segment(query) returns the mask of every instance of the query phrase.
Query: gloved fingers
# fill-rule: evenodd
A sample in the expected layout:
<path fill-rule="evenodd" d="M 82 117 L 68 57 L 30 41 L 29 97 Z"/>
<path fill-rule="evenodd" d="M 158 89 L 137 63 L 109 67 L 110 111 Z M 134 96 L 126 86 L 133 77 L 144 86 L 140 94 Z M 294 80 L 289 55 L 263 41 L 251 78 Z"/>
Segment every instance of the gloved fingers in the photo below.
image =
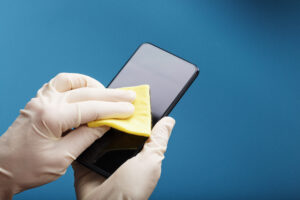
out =
<path fill-rule="evenodd" d="M 93 189 L 101 185 L 106 179 L 106 178 L 97 173 L 94 172 L 84 166 L 76 161 L 75 160 L 72 164 L 72 167 L 74 171 L 74 176 L 75 186 L 77 197 L 77 199 L 85 199 L 83 198 L 89 194 L 89 193 L 93 191 Z"/>
<path fill-rule="evenodd" d="M 129 117 L 133 114 L 134 110 L 134 108 L 133 104 L 126 102 L 116 102 L 96 101 L 87 101 L 83 102 L 75 103 L 75 106 L 77 103 L 81 117 L 80 121 L 82 125 L 83 124 L 96 120 L 101 119 L 116 118 L 120 118 L 120 119 Z"/>
<path fill-rule="evenodd" d="M 72 162 L 72 166 L 74 173 L 75 181 L 78 181 L 79 180 L 91 171 L 92 170 L 90 170 L 82 165 L 83 164 L 78 163 L 76 160 Z"/>
<path fill-rule="evenodd" d="M 67 121 L 63 124 L 67 124 L 63 127 L 63 131 L 80 126 L 81 124 L 85 124 L 92 121 L 100 119 L 117 118 L 126 118 L 130 117 L 133 113 L 134 111 L 134 107 L 131 103 L 125 102 L 115 102 L 95 101 L 83 101 L 85 102 L 81 102 L 70 104 L 69 103 L 68 108 L 67 110 L 69 111 L 62 113 L 66 115 L 61 118 Z"/>
<path fill-rule="evenodd" d="M 171 134 L 173 128 L 175 124 L 175 120 L 173 118 L 169 117 L 164 117 L 158 122 L 157 123 L 152 130 L 151 136 L 148 139 L 145 144 L 141 153 L 149 152 L 150 151 L 158 153 L 160 155 L 164 155 L 164 154 L 166 150 L 169 138 Z"/>
<path fill-rule="evenodd" d="M 85 126 L 81 126 L 70 132 L 68 134 L 61 138 L 61 139 L 58 143 L 58 149 L 62 149 L 66 150 L 61 152 L 68 152 L 67 156 L 71 157 L 69 165 L 74 160 L 86 149 L 96 140 L 102 137 L 110 128 L 106 126 L 103 126 L 95 128 L 90 128 L 84 125 Z"/>
<path fill-rule="evenodd" d="M 74 89 L 85 87 L 100 88 L 104 88 L 104 87 L 101 83 L 94 79 L 88 76 L 80 74 L 74 73 L 59 73 L 58 75 L 53 78 L 50 82 L 50 86 L 51 86 L 59 92 L 63 92 L 68 91 Z"/>
<path fill-rule="evenodd" d="M 109 101 L 116 102 L 120 101 L 129 102 L 133 102 L 137 94 L 133 91 L 128 90 L 128 91 L 117 89 L 96 88 L 77 88 L 79 89 L 72 90 L 67 92 L 67 101 L 71 103 L 73 102 L 88 101 L 94 100 L 101 101 Z"/>

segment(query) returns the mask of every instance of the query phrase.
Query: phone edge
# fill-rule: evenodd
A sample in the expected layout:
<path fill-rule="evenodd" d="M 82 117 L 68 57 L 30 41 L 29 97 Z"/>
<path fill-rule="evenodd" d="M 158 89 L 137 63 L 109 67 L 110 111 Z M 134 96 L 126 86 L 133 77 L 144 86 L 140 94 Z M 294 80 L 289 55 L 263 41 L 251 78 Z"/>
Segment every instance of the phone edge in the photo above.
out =
<path fill-rule="evenodd" d="M 108 88 L 131 59 L 141 47 L 145 44 L 149 44 L 155 47 L 172 55 L 189 63 L 193 65 L 194 69 L 195 70 L 193 75 L 185 85 L 180 92 L 173 101 L 165 112 L 162 117 L 166 116 L 170 113 L 192 84 L 195 80 L 200 72 L 200 69 L 194 64 L 187 60 L 172 53 L 153 44 L 149 42 L 145 42 L 138 46 L 138 47 L 125 63 L 123 65 L 107 86 Z M 99 168 L 94 167 L 94 166 L 87 163 L 79 159 L 76 159 L 78 162 L 102 175 L 107 178 L 111 175 L 111 174 L 104 170 Z M 144 144 L 143 143 L 139 149 L 138 149 L 134 155 L 138 154 L 141 150 L 143 148 Z"/>

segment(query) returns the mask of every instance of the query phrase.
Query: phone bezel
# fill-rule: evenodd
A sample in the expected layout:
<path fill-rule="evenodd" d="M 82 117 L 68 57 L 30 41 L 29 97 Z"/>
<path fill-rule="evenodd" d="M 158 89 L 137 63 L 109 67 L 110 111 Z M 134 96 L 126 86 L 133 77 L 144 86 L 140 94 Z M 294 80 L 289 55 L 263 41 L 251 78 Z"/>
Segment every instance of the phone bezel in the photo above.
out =
<path fill-rule="evenodd" d="M 165 112 L 162 117 L 167 116 L 172 110 L 176 105 L 193 82 L 197 77 L 200 72 L 200 69 L 194 64 L 190 62 L 185 59 L 173 54 L 173 53 L 170 52 L 155 45 L 149 42 L 144 42 L 146 43 L 143 43 L 139 46 L 125 63 L 122 67 L 117 73 L 107 86 L 108 88 L 110 85 L 115 79 L 127 64 L 136 53 L 143 45 L 148 44 L 153 46 L 174 56 L 191 64 L 194 66 L 195 71 L 193 75 L 185 85 L 182 90 L 181 90 L 173 101 Z"/>
<path fill-rule="evenodd" d="M 194 81 L 200 72 L 199 68 L 194 64 L 180 57 L 173 54 L 168 51 L 157 46 L 151 43 L 147 42 L 145 42 L 139 46 L 125 63 L 117 73 L 107 86 L 108 88 L 110 85 L 116 78 L 123 69 L 131 59 L 136 53 L 143 45 L 147 44 L 151 45 L 176 57 L 189 63 L 193 65 L 195 70 L 193 74 L 190 79 L 189 79 L 173 101 L 169 106 L 162 116 L 163 117 L 168 115 L 176 105 Z M 80 159 L 77 159 L 78 162 L 91 169 L 94 171 L 95 171 L 106 177 L 108 177 L 112 174 L 105 170 L 91 164 L 87 163 Z M 140 152 L 144 145 L 144 143 L 143 142 L 134 155 L 135 155 Z"/>

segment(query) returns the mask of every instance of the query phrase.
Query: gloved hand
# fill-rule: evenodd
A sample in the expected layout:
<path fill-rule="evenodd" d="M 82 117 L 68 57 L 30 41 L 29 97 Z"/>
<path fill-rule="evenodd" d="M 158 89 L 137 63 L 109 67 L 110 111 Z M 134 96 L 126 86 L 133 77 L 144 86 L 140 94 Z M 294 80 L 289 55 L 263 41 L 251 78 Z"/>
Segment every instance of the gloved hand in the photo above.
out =
<path fill-rule="evenodd" d="M 131 103 L 135 98 L 135 93 L 132 91 L 126 91 L 115 89 L 106 89 L 96 80 L 84 75 L 76 74 L 63 73 L 58 75 L 42 87 L 38 92 L 36 97 L 29 102 L 12 125 L 0 138 L 0 199 L 7 199 L 12 198 L 13 194 L 23 191 L 23 190 L 45 184 L 55 180 L 66 172 L 67 167 L 89 146 L 106 131 L 109 127 L 89 128 L 84 124 L 97 119 L 112 118 L 126 118 L 133 114 L 134 108 Z"/>
<path fill-rule="evenodd" d="M 148 199 L 153 191 L 160 177 L 161 171 L 161 164 L 164 157 L 164 152 L 166 151 L 168 140 L 175 122 L 173 118 L 169 117 L 165 117 L 158 122 L 153 129 L 150 137 L 146 142 L 141 152 L 134 157 L 125 162 L 120 168 L 107 179 L 96 173 L 75 162 L 72 165 L 74 170 L 75 180 L 75 187 L 78 200 L 91 200 L 106 199 L 104 200 L 128 199 L 141 200 Z M 102 130 L 103 134 L 107 130 Z"/>

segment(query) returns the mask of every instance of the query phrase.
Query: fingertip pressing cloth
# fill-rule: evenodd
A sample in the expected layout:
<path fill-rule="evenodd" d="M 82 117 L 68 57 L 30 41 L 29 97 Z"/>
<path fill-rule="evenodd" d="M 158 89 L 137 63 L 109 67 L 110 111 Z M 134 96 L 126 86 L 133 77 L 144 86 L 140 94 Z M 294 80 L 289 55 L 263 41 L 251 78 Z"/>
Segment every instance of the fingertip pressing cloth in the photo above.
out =
<path fill-rule="evenodd" d="M 126 133 L 140 136 L 149 137 L 151 133 L 151 117 L 150 94 L 150 89 L 149 85 L 140 85 L 140 86 L 121 88 L 119 89 L 126 90 L 132 90 L 136 92 L 136 98 L 133 103 L 133 104 L 135 108 L 133 115 L 131 117 L 124 119 L 104 119 L 91 122 L 87 123 L 89 127 L 97 127 L 105 125 L 116 129 L 122 131 Z"/>

